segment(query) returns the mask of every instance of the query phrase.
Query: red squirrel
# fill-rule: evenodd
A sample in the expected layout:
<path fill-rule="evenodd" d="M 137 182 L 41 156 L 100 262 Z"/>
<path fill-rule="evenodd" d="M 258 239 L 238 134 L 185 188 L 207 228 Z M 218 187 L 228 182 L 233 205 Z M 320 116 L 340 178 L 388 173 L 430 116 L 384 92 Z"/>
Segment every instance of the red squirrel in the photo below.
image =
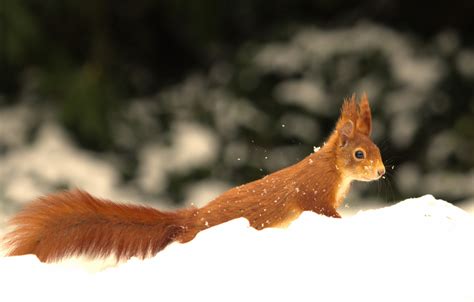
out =
<path fill-rule="evenodd" d="M 341 217 L 336 210 L 342 203 L 353 180 L 370 181 L 379 179 L 385 172 L 379 148 L 369 138 L 371 131 L 371 110 L 365 93 L 358 104 L 354 95 L 343 103 L 340 116 L 334 130 L 322 148 L 311 154 L 299 162 L 255 181 L 235 187 L 225 192 L 201 208 L 189 208 L 171 212 L 164 212 L 148 206 L 115 203 L 111 201 L 97 198 L 83 191 L 77 190 L 63 192 L 38 198 L 10 220 L 10 225 L 14 228 L 6 236 L 4 241 L 9 249 L 8 256 L 30 254 L 34 254 L 43 262 L 57 261 L 65 257 L 83 255 L 91 257 L 103 257 L 114 255 L 119 259 L 127 259 L 134 256 L 141 258 L 153 256 L 173 241 L 184 243 L 190 241 L 201 231 L 236 218 L 245 217 L 255 229 L 260 230 L 269 227 L 279 227 L 287 225 L 305 211 L 311 211 L 328 216 L 337 218 Z"/>

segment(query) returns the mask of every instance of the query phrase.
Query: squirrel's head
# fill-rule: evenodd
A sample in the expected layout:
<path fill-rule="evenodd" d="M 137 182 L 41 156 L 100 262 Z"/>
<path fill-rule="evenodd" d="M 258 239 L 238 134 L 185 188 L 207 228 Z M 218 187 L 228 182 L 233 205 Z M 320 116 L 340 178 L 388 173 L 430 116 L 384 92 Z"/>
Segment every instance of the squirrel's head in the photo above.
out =
<path fill-rule="evenodd" d="M 378 179 L 385 174 L 385 168 L 381 156 L 379 148 L 374 144 L 370 138 L 371 130 L 371 112 L 368 100 L 365 93 L 358 104 L 354 95 L 349 99 L 345 100 L 341 110 L 341 114 L 336 126 L 335 133 L 336 134 L 334 143 L 336 152 L 336 164 L 345 177 L 353 180 L 370 181 Z"/>

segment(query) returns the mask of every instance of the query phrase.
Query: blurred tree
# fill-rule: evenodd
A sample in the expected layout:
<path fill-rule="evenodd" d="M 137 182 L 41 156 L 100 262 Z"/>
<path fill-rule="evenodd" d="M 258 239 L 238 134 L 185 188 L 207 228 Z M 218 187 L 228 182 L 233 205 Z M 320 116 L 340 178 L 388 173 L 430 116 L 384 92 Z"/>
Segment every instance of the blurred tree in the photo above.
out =
<path fill-rule="evenodd" d="M 251 0 L 231 1 L 164 1 L 142 0 L 133 2 L 102 0 L 87 2 L 76 0 L 0 0 L 0 102 L 12 103 L 24 100 L 27 93 L 35 103 L 54 108 L 62 122 L 84 147 L 96 150 L 119 152 L 127 162 L 126 179 L 133 179 L 139 166 L 139 151 L 148 140 L 172 145 L 171 133 L 178 122 L 191 120 L 215 131 L 221 145 L 217 157 L 221 167 L 211 166 L 201 167 L 187 175 L 173 171 L 169 186 L 178 200 L 190 181 L 210 176 L 240 182 L 249 180 L 301 158 L 316 141 L 321 141 L 331 128 L 341 99 L 353 91 L 371 90 L 378 121 L 378 139 L 384 138 L 385 155 L 401 165 L 413 162 L 420 173 L 444 170 L 466 173 L 472 170 L 474 100 L 472 34 L 474 1 L 443 2 L 379 0 L 345 1 L 276 0 L 272 2 Z M 394 31 L 369 26 L 358 31 L 359 20 L 374 21 L 389 27 Z M 131 117 L 133 109 L 142 113 Z M 463 199 L 465 192 L 452 198 Z M 235 153 L 243 159 L 236 163 Z M 444 148 L 448 140 L 453 148 Z M 403 184 L 396 187 L 403 192 Z"/>

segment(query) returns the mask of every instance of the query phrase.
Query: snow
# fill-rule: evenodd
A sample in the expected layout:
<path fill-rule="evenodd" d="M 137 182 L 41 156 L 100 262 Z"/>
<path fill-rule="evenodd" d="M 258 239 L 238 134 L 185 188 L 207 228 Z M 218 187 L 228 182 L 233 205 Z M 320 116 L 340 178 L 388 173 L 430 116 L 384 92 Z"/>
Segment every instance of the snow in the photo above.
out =
<path fill-rule="evenodd" d="M 413 89 L 422 91 L 428 89 L 437 83 L 443 73 L 445 67 L 443 63 L 437 56 L 429 55 L 421 56 L 417 48 L 412 46 L 412 38 L 406 35 L 381 26 L 366 22 L 361 22 L 349 28 L 326 29 L 307 27 L 294 34 L 292 40 L 285 45 L 280 42 L 268 43 L 255 55 L 255 64 L 265 72 L 276 71 L 284 75 L 293 74 L 306 69 L 310 66 L 316 69 L 324 62 L 338 54 L 346 55 L 350 53 L 371 51 L 376 50 L 385 56 L 396 81 Z M 459 66 L 466 64 L 469 66 L 465 68 L 467 75 L 472 69 L 473 55 L 467 53 L 459 59 Z M 341 76 L 348 74 L 355 68 L 350 61 L 343 62 Z M 314 92 L 308 88 L 300 90 L 303 97 L 311 94 L 319 96 L 324 95 L 324 91 Z M 292 100 L 301 104 L 302 97 L 298 96 Z"/>
<path fill-rule="evenodd" d="M 331 108 L 329 103 L 327 101 L 329 97 L 325 92 L 322 84 L 309 79 L 304 79 L 302 80 L 290 80 L 280 83 L 275 89 L 275 97 L 283 103 L 295 104 L 311 112 L 323 114 L 329 114 Z"/>
<path fill-rule="evenodd" d="M 378 301 L 474 301 L 474 240 L 474 217 L 449 203 L 427 195 L 419 198 L 409 199 L 385 208 L 362 211 L 351 217 L 340 219 L 329 218 L 309 212 L 304 213 L 286 229 L 267 229 L 256 232 L 243 217 L 201 232 L 192 242 L 184 244 L 173 243 L 153 258 L 142 261 L 137 259 L 94 273 L 80 267 L 61 264 L 42 264 L 33 256 L 0 258 L 0 300 L 5 301 L 28 301 L 34 299 L 53 301 L 83 301 L 87 300 L 136 301 L 142 299 L 162 301 Z"/>
<path fill-rule="evenodd" d="M 72 184 L 98 195 L 121 198 L 116 189 L 119 179 L 118 170 L 103 156 L 77 148 L 61 127 L 53 122 L 46 122 L 38 131 L 37 137 L 34 143 L 16 148 L 14 152 L 9 152 L 4 156 L 0 156 L 0 181 L 1 193 L 6 199 L 21 202 L 29 201 L 47 192 L 52 188 Z"/>
<path fill-rule="evenodd" d="M 152 142 L 145 146 L 140 155 L 140 163 L 138 171 L 138 183 L 143 190 L 155 193 L 159 193 L 165 189 L 167 184 L 167 177 L 171 172 L 179 174 L 192 169 L 204 167 L 214 162 L 217 156 L 218 142 L 215 136 L 211 130 L 197 123 L 187 122 L 178 122 L 172 126 L 171 135 L 171 146 L 167 147 L 160 143 Z"/>

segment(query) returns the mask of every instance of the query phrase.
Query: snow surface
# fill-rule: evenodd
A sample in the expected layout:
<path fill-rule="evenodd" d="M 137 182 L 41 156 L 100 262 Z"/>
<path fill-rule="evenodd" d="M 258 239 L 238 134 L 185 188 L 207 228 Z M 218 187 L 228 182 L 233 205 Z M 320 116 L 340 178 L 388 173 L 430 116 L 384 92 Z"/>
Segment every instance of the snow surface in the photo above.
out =
<path fill-rule="evenodd" d="M 133 259 L 117 266 L 93 273 L 83 268 L 62 264 L 42 264 L 34 256 L 0 257 L 0 301 L 28 301 L 32 300 L 65 301 L 140 301 L 144 299 L 155 301 L 474 301 L 474 217 L 449 203 L 427 195 L 420 198 L 410 199 L 382 209 L 363 211 L 349 218 L 335 219 L 308 212 L 304 213 L 286 229 L 268 229 L 257 231 L 250 227 L 248 221 L 242 218 L 203 231 L 191 242 L 184 244 L 173 243 L 153 258 L 144 261 Z"/>

